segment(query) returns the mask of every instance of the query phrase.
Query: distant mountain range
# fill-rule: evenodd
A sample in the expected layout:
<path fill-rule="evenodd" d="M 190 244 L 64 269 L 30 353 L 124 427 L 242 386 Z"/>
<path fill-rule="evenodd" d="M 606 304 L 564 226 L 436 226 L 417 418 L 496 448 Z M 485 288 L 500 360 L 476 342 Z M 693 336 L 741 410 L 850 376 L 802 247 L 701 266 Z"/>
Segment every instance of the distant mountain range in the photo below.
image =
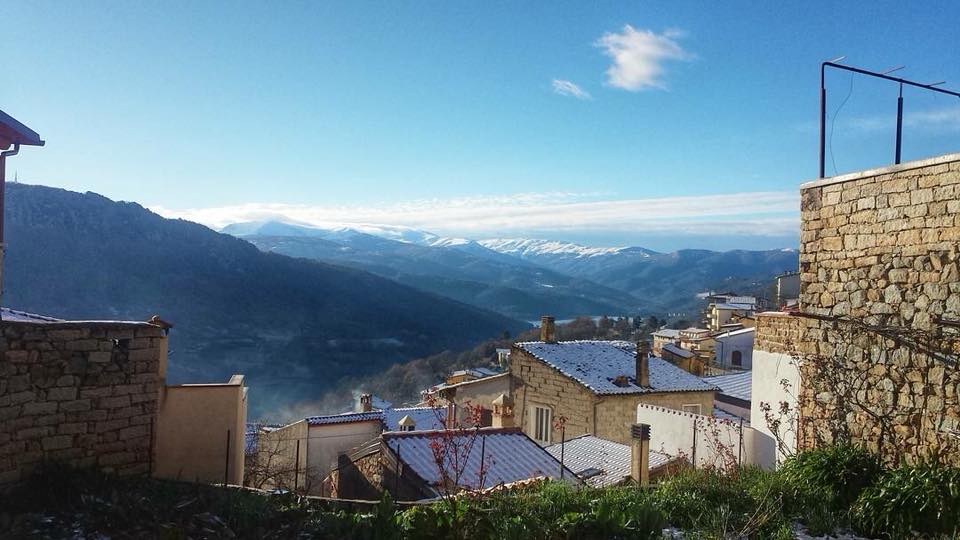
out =
<path fill-rule="evenodd" d="M 702 305 L 697 293 L 722 289 L 762 295 L 772 276 L 798 267 L 798 251 L 790 249 L 757 251 L 735 251 L 683 250 L 665 254 L 640 247 L 589 247 L 567 242 L 524 238 L 475 240 L 445 237 L 405 227 L 361 224 L 340 224 L 323 227 L 275 221 L 232 224 L 221 231 L 244 238 L 266 251 L 357 267 L 429 291 L 521 319 L 534 320 L 546 312 L 565 319 L 580 315 L 697 312 Z"/>
<path fill-rule="evenodd" d="M 642 303 L 631 295 L 581 278 L 573 277 L 489 249 L 474 241 L 444 238 L 422 232 L 386 229 L 382 237 L 351 228 L 321 229 L 271 221 L 257 224 L 246 223 L 225 227 L 222 232 L 238 235 L 265 251 L 345 265 L 365 270 L 426 291 L 449 297 L 522 320 L 538 320 L 541 314 L 550 313 L 562 318 L 601 313 L 620 314 L 636 313 Z"/>
<path fill-rule="evenodd" d="M 315 399 L 344 376 L 366 376 L 407 360 L 447 350 L 463 350 L 491 337 L 518 333 L 530 325 L 493 312 L 410 287 L 358 269 L 265 253 L 247 242 L 188 221 L 164 219 L 134 203 L 115 202 L 93 193 L 83 194 L 39 186 L 7 184 L 6 249 L 3 304 L 16 309 L 70 319 L 118 319 L 145 320 L 155 313 L 176 324 L 171 334 L 170 375 L 173 382 L 226 380 L 234 372 L 246 374 L 252 388 L 250 417 L 305 399 Z M 283 228 L 279 232 L 296 235 L 296 229 Z"/>

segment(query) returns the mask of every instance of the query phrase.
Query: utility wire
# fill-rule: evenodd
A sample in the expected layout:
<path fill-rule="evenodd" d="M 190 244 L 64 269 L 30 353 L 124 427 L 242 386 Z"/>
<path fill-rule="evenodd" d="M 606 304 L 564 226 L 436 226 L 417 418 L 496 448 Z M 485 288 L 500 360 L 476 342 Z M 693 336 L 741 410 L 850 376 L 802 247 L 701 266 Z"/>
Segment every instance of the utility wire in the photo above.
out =
<path fill-rule="evenodd" d="M 835 175 L 838 173 L 835 161 L 835 157 L 832 144 L 836 120 L 840 111 L 851 97 L 854 83 L 854 73 L 851 71 L 850 78 L 850 83 L 848 93 L 836 110 L 833 116 L 831 123 L 829 142 L 830 155 Z"/>

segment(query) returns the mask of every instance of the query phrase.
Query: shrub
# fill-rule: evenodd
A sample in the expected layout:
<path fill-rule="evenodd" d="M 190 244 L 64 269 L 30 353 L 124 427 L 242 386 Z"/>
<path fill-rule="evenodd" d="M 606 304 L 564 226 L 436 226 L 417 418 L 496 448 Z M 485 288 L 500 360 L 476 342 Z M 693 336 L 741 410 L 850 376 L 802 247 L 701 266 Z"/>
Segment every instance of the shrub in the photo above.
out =
<path fill-rule="evenodd" d="M 892 469 L 882 475 L 874 485 L 864 490 L 851 509 L 852 524 L 859 533 L 874 536 L 883 536 L 891 538 L 912 538 L 917 533 L 928 535 L 960 535 L 960 468 L 927 463 Z"/>
<path fill-rule="evenodd" d="M 791 512 L 802 516 L 812 506 L 815 512 L 844 513 L 857 498 L 864 489 L 873 484 L 882 471 L 881 465 L 876 457 L 860 447 L 845 445 L 839 445 L 804 452 L 791 457 L 784 463 L 779 472 L 788 486 L 786 505 Z"/>

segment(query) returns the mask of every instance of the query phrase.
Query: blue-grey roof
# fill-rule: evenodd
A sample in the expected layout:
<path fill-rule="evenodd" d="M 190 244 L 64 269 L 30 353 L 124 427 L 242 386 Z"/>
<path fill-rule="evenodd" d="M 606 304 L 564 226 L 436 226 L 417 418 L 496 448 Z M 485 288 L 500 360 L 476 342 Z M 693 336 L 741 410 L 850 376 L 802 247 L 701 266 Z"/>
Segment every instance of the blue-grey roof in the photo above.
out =
<path fill-rule="evenodd" d="M 441 431 L 390 432 L 382 434 L 383 439 L 393 453 L 429 485 L 437 485 L 441 478 L 431 445 L 435 441 L 443 441 L 445 437 L 453 437 L 456 444 L 466 457 L 459 485 L 467 489 L 489 488 L 498 485 L 537 477 L 560 478 L 560 462 L 528 437 L 518 428 L 481 428 L 467 451 L 467 446 L 474 435 L 472 431 L 461 433 L 452 433 Z M 486 473 L 481 487 L 480 482 L 481 463 L 486 463 Z M 563 476 L 571 480 L 576 476 L 568 468 Z M 484 455 L 481 462 L 481 451 Z"/>
<path fill-rule="evenodd" d="M 755 309 L 755 304 L 727 303 L 720 303 L 715 305 L 716 309 L 733 310 L 740 310 L 751 311 Z"/>
<path fill-rule="evenodd" d="M 720 389 L 720 393 L 733 397 L 747 401 L 751 401 L 752 387 L 752 371 L 745 371 L 738 373 L 707 377 L 702 378 L 705 382 L 716 386 Z"/>
<path fill-rule="evenodd" d="M 444 408 L 419 407 L 410 407 L 406 408 L 399 408 L 385 409 L 383 412 L 383 419 L 386 431 L 399 431 L 399 420 L 406 416 L 410 416 L 415 423 L 415 430 L 434 430 L 443 429 L 446 416 L 446 412 Z"/>
<path fill-rule="evenodd" d="M 24 322 L 47 323 L 63 322 L 62 320 L 50 317 L 28 313 L 7 308 L 0 308 L 0 320 L 12 322 Z"/>
<path fill-rule="evenodd" d="M 713 411 L 713 416 L 716 418 L 729 421 L 735 425 L 739 425 L 742 421 L 744 427 L 750 427 L 750 422 L 749 418 L 743 418 L 737 415 L 721 409 L 714 406 Z"/>
<path fill-rule="evenodd" d="M 658 392 L 703 391 L 715 391 L 716 387 L 660 358 L 653 356 L 649 357 L 650 387 L 640 387 L 635 380 L 635 344 L 624 341 L 569 341 L 555 343 L 533 342 L 517 343 L 518 347 L 584 385 L 596 394 L 632 394 Z M 614 383 L 615 378 L 626 376 L 629 384 L 621 387 Z"/>
<path fill-rule="evenodd" d="M 310 426 L 376 421 L 383 423 L 385 431 L 394 431 L 399 430 L 399 420 L 408 414 L 415 421 L 417 430 L 443 429 L 443 418 L 445 418 L 445 412 L 441 410 L 436 412 L 431 407 L 410 407 L 408 408 L 391 408 L 366 412 L 350 412 L 332 415 L 312 416 L 305 419 Z"/>
<path fill-rule="evenodd" d="M 316 426 L 321 425 L 371 421 L 382 421 L 383 417 L 383 412 L 379 410 L 365 412 L 351 412 L 332 415 L 312 416 L 305 419 L 310 426 Z"/>
<path fill-rule="evenodd" d="M 584 435 L 564 442 L 552 445 L 544 448 L 552 455 L 559 460 L 562 454 L 564 465 L 575 472 L 579 476 L 588 476 L 584 480 L 595 488 L 618 484 L 631 475 L 631 448 L 627 445 L 604 439 L 591 435 Z M 651 449 L 649 455 L 649 470 L 653 471 L 675 459 L 668 455 Z M 594 474 L 583 474 L 592 469 Z"/>
<path fill-rule="evenodd" d="M 662 346 L 662 350 L 670 352 L 670 353 L 683 358 L 690 358 L 694 356 L 694 353 L 681 347 L 671 343 Z"/>

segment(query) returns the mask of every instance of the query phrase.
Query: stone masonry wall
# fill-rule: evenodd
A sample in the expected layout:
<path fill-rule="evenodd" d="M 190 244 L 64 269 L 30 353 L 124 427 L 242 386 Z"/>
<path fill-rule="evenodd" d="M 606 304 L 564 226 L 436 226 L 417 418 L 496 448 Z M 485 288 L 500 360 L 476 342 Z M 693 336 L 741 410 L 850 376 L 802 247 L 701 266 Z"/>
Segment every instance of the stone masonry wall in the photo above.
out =
<path fill-rule="evenodd" d="M 84 322 L 44 323 L 2 322 L 0 346 L 0 487 L 23 480 L 42 461 L 57 461 L 79 466 L 91 466 L 122 474 L 148 473 L 151 461 L 151 424 L 155 416 L 161 383 L 161 353 L 166 347 L 163 329 L 146 323 Z"/>
<path fill-rule="evenodd" d="M 594 432 L 594 404 L 597 398 L 582 385 L 563 375 L 521 349 L 514 347 L 511 353 L 510 371 L 514 379 L 515 394 L 513 398 L 514 406 L 514 419 L 527 435 L 533 438 L 533 429 L 530 409 L 532 405 L 542 405 L 551 407 L 554 421 L 562 416 L 566 418 L 565 433 L 566 439 Z M 551 441 L 559 443 L 560 433 L 555 429 Z"/>
<path fill-rule="evenodd" d="M 960 374 L 955 347 L 956 329 L 940 321 L 960 321 L 960 153 L 938 158 L 809 183 L 801 188 L 801 312 L 822 316 L 823 320 L 803 320 L 802 352 L 825 358 L 841 358 L 851 391 L 844 397 L 814 382 L 825 380 L 823 369 L 803 361 L 801 401 L 805 440 L 825 442 L 819 424 L 839 420 L 853 439 L 892 457 L 912 461 L 932 454 L 960 464 L 956 433 L 960 431 Z M 758 350 L 775 340 L 757 328 Z M 947 354 L 930 355 L 923 347 L 940 348 L 947 342 Z"/>
<path fill-rule="evenodd" d="M 712 411 L 714 392 L 667 392 L 644 394 L 596 396 L 582 385 L 566 376 L 520 349 L 514 348 L 511 353 L 511 372 L 515 378 L 514 419 L 529 437 L 534 438 L 530 409 L 531 405 L 545 405 L 551 408 L 554 422 L 562 416 L 566 418 L 565 435 L 567 439 L 586 434 L 592 434 L 625 444 L 630 444 L 630 425 L 636 422 L 637 404 L 643 403 L 680 410 L 685 404 L 700 404 L 703 412 L 708 415 Z M 560 432 L 554 428 L 552 436 L 552 443 L 560 442 Z"/>

